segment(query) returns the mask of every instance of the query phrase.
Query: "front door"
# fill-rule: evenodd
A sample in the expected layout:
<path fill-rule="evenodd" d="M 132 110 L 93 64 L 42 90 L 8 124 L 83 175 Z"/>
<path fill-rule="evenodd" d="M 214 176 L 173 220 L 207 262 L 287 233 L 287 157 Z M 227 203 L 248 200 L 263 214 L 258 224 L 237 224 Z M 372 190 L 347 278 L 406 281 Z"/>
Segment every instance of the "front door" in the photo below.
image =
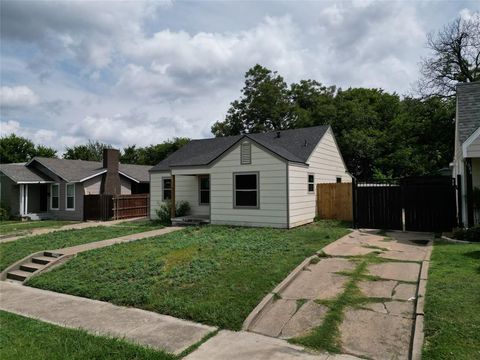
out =
<path fill-rule="evenodd" d="M 48 184 L 41 184 L 40 187 L 40 212 L 46 212 L 48 209 L 48 200 L 49 196 L 48 191 L 49 187 Z"/>

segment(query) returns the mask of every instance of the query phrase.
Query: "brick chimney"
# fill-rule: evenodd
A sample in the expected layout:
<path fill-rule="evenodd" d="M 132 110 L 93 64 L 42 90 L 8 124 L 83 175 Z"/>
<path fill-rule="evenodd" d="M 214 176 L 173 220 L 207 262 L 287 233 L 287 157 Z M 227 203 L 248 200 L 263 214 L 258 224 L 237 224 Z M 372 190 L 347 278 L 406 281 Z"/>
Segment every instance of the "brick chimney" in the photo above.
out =
<path fill-rule="evenodd" d="M 103 149 L 103 166 L 107 171 L 103 176 L 102 180 L 101 189 L 101 193 L 111 195 L 117 195 L 121 193 L 121 189 L 119 171 L 119 160 L 120 154 L 119 150 L 115 149 Z"/>

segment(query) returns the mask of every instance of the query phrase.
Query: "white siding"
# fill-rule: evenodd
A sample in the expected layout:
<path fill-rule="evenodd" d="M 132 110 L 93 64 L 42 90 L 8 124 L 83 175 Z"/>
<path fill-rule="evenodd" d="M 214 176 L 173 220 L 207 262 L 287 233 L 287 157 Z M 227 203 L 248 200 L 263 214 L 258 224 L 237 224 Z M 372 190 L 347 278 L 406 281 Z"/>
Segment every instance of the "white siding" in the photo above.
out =
<path fill-rule="evenodd" d="M 87 180 L 83 183 L 84 187 L 84 194 L 87 195 L 93 195 L 100 194 L 101 182 L 102 176 L 97 176 L 95 177 Z"/>
<path fill-rule="evenodd" d="M 329 129 L 325 134 L 318 144 L 308 160 L 309 168 L 291 164 L 290 163 L 288 168 L 289 188 L 289 205 L 290 227 L 293 227 L 312 222 L 316 215 L 316 185 L 313 193 L 308 193 L 308 174 L 314 174 L 315 184 L 320 183 L 335 183 L 338 176 L 341 177 L 343 182 L 351 182 L 351 177 L 346 172 L 346 168 L 341 157 L 340 151 L 336 144 L 332 131 Z"/>
<path fill-rule="evenodd" d="M 209 215 L 210 209 L 210 205 L 200 205 L 198 195 L 199 197 L 198 190 L 199 190 L 198 177 L 197 175 L 177 175 L 175 180 L 176 184 L 176 201 L 186 201 L 190 204 L 191 210 L 191 215 Z"/>
<path fill-rule="evenodd" d="M 121 194 L 124 195 L 130 195 L 131 193 L 131 180 L 121 177 L 120 178 L 121 190 Z"/>
<path fill-rule="evenodd" d="M 466 157 L 476 158 L 480 158 L 480 136 L 479 136 L 468 146 L 467 147 L 467 152 Z"/>

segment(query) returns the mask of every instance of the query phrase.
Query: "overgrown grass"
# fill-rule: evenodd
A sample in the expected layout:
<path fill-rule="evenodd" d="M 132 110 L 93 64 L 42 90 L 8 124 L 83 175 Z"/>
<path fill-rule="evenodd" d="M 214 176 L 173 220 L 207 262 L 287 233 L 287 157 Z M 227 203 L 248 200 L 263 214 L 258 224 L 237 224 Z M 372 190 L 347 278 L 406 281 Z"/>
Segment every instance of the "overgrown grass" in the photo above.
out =
<path fill-rule="evenodd" d="M 100 300 L 109 301 L 116 304 L 132 306 L 234 330 L 240 329 L 243 321 L 265 295 L 305 258 L 348 232 L 345 226 L 337 222 L 323 221 L 291 230 L 242 228 L 219 226 L 209 226 L 198 228 L 190 228 L 155 238 L 147 239 L 82 253 L 63 266 L 29 280 L 28 285 Z"/>
<path fill-rule="evenodd" d="M 100 360 L 104 359 L 129 360 L 174 360 L 175 356 L 151 349 L 132 344 L 122 340 L 91 335 L 84 331 L 69 329 L 6 312 L 0 311 L 0 359 L 5 360 L 36 360 L 40 359 L 59 360 Z"/>
<path fill-rule="evenodd" d="M 137 222 L 129 222 L 107 227 L 103 226 L 81 229 L 69 230 L 53 232 L 48 234 L 32 236 L 5 243 L 0 243 L 0 270 L 4 269 L 15 262 L 32 253 L 44 250 L 52 250 L 98 241 L 151 230 L 163 227 L 154 222 L 148 221 L 141 221 Z"/>
<path fill-rule="evenodd" d="M 427 284 L 425 311 L 425 340 L 423 350 L 423 359 L 480 359 L 480 244 L 455 244 L 439 242 L 434 244 Z"/>
<path fill-rule="evenodd" d="M 77 222 L 71 221 L 49 220 L 44 220 L 40 221 L 0 221 L 0 236 L 4 237 L 7 236 L 13 236 L 22 235 L 30 233 L 32 229 L 47 228 L 57 228 L 66 225 L 71 224 Z"/>

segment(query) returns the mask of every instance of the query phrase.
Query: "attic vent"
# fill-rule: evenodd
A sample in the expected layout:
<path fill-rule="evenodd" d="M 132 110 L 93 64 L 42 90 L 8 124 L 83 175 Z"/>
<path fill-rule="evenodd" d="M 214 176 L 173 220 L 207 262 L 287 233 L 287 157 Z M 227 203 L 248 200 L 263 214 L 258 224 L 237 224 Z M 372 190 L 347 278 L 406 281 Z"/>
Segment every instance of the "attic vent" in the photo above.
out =
<path fill-rule="evenodd" d="M 251 164 L 251 145 L 249 142 L 245 142 L 241 144 L 241 164 Z"/>

